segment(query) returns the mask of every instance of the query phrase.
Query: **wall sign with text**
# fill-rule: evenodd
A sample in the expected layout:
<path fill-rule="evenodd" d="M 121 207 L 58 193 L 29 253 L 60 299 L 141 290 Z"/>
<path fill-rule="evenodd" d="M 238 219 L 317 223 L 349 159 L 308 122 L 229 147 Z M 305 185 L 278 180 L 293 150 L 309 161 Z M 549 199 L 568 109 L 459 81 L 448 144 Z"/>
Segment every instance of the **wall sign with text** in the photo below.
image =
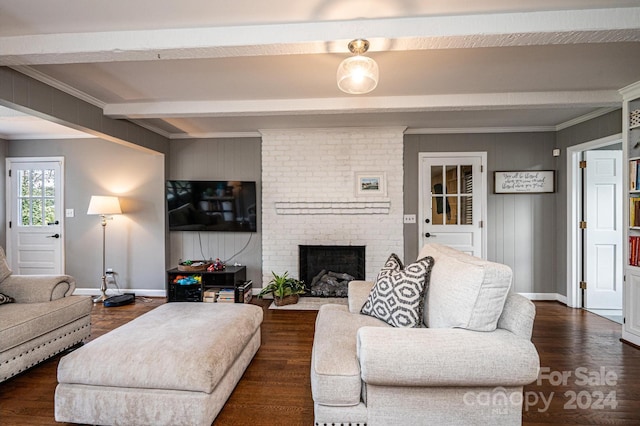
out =
<path fill-rule="evenodd" d="M 494 193 L 501 193 L 510 194 L 517 193 L 551 193 L 555 192 L 555 171 L 551 170 L 546 170 L 542 171 L 536 170 L 528 171 L 500 171 L 494 172 Z"/>

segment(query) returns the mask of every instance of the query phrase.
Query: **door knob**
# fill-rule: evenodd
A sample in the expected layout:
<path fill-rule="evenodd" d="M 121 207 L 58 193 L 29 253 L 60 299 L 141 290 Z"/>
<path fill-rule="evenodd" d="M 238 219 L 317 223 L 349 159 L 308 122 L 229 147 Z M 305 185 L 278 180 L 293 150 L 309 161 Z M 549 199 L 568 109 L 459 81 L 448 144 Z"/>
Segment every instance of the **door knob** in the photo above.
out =
<path fill-rule="evenodd" d="M 423 235 L 428 238 L 431 237 L 431 234 L 428 232 Z"/>
<path fill-rule="evenodd" d="M 48 236 L 48 238 L 60 238 L 60 235 L 56 233 L 56 234 Z"/>
<path fill-rule="evenodd" d="M 53 225 L 58 225 L 59 223 L 59 221 L 57 220 L 54 222 L 49 222 L 46 224 L 50 226 Z"/>
<path fill-rule="evenodd" d="M 425 223 L 428 223 L 426 224 L 430 223 L 430 219 L 426 218 L 428 219 L 425 219 Z"/>

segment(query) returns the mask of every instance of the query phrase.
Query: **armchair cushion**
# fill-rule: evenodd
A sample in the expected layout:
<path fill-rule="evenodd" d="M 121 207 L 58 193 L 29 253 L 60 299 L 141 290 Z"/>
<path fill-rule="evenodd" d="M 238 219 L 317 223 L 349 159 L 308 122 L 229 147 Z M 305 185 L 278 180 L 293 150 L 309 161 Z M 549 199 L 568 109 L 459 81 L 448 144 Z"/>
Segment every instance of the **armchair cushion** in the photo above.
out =
<path fill-rule="evenodd" d="M 57 329 L 64 325 L 68 324 L 88 315 L 91 310 L 92 302 L 89 297 L 81 296 L 73 296 L 51 301 L 36 303 L 14 303 L 6 305 L 2 305 L 0 317 L 0 352 L 3 352 Z"/>
<path fill-rule="evenodd" d="M 484 260 L 439 244 L 427 244 L 422 248 L 419 257 L 432 256 L 435 261 L 425 305 L 425 324 L 431 328 L 460 328 L 477 331 L 491 331 L 495 330 L 511 285 L 512 271 L 508 266 Z"/>
<path fill-rule="evenodd" d="M 341 406 L 355 406 L 359 404 L 362 396 L 362 382 L 359 361 L 356 354 L 356 335 L 359 328 L 365 326 L 391 328 L 388 324 L 369 316 L 350 313 L 346 306 L 340 305 L 327 304 L 320 307 L 315 326 L 315 336 L 312 350 L 311 367 L 311 384 L 314 401 L 319 404 Z"/>
<path fill-rule="evenodd" d="M 404 268 L 402 263 L 396 255 L 392 254 L 378 275 L 374 286 L 370 293 L 367 301 L 361 309 L 361 313 L 380 319 L 395 327 L 421 327 L 423 323 L 423 307 L 425 291 L 429 284 L 429 279 L 433 261 L 433 257 L 427 257 L 420 259 Z"/>
<path fill-rule="evenodd" d="M 456 329 L 397 329 L 364 326 L 357 331 L 357 352 L 363 380 L 370 385 L 409 386 L 519 386 L 530 383 L 536 379 L 539 371 L 539 358 L 535 348 L 531 341 L 521 338 L 506 330 L 498 329 L 490 333 Z"/>

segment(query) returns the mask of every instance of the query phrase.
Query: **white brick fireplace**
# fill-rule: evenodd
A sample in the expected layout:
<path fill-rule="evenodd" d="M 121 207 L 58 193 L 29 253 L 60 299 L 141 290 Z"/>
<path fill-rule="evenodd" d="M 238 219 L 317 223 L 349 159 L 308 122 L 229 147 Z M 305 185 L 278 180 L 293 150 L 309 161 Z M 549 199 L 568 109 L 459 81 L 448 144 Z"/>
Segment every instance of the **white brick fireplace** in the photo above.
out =
<path fill-rule="evenodd" d="M 387 128 L 363 128 L 262 130 L 262 253 L 263 287 L 271 278 L 271 272 L 281 273 L 288 271 L 291 276 L 298 278 L 298 245 L 366 245 L 366 279 L 372 280 L 392 252 L 403 258 L 403 127 Z M 386 183 L 386 195 L 364 195 L 356 193 L 356 178 L 358 173 L 378 173 L 384 176 Z"/>

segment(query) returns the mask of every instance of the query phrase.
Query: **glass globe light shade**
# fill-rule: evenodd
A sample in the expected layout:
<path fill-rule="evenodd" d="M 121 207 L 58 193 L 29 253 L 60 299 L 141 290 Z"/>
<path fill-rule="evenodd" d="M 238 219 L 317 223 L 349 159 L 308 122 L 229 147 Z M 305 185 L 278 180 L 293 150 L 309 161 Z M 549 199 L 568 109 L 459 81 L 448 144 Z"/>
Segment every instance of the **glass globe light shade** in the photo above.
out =
<path fill-rule="evenodd" d="M 375 89 L 378 83 L 379 71 L 377 63 L 372 59 L 368 57 L 358 55 L 345 59 L 339 66 L 337 72 L 337 82 L 338 86 L 343 92 L 351 94 L 365 94 Z"/>

